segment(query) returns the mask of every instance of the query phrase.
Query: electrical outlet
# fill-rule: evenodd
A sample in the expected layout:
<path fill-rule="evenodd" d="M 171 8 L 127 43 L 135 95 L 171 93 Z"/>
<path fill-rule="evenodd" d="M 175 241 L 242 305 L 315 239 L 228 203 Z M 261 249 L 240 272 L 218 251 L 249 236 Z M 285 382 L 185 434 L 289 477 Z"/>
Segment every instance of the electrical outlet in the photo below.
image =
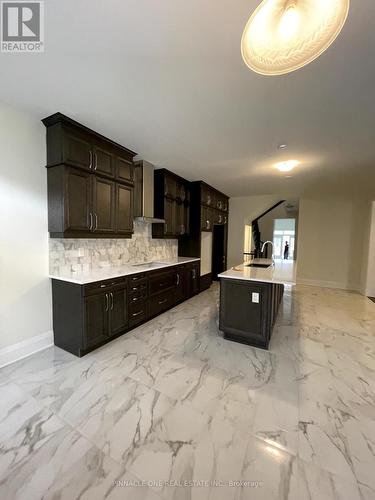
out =
<path fill-rule="evenodd" d="M 260 299 L 260 294 L 258 293 L 253 292 L 252 295 L 252 302 L 254 303 L 258 303 L 259 305 Z"/>

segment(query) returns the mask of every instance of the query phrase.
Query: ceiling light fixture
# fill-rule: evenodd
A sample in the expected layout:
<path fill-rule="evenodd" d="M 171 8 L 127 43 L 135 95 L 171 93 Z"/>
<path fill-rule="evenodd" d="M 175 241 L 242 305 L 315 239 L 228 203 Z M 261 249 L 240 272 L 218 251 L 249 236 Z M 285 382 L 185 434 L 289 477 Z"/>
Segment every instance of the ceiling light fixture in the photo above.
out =
<path fill-rule="evenodd" d="M 278 144 L 278 149 L 281 150 L 283 150 L 287 148 L 287 144 L 280 144 L 279 146 Z"/>
<path fill-rule="evenodd" d="M 294 168 L 300 164 L 300 162 L 296 160 L 290 160 L 281 162 L 275 164 L 275 166 L 279 171 L 284 172 L 289 172 L 294 169 Z"/>
<path fill-rule="evenodd" d="M 308 64 L 320 56 L 334 41 L 342 30 L 348 15 L 350 0 L 263 0 L 247 22 L 242 38 L 241 45 L 242 56 L 248 67 L 254 71 L 263 75 L 282 75 L 296 70 Z"/>

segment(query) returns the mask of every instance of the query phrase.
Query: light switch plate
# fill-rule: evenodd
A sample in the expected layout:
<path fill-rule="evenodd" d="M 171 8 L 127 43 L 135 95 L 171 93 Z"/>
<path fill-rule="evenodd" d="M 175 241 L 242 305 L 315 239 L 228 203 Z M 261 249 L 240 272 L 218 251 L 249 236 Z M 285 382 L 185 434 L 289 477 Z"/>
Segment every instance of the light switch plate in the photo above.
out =
<path fill-rule="evenodd" d="M 259 303 L 260 301 L 260 294 L 258 293 L 253 292 L 252 295 L 252 302 L 255 303 Z"/>

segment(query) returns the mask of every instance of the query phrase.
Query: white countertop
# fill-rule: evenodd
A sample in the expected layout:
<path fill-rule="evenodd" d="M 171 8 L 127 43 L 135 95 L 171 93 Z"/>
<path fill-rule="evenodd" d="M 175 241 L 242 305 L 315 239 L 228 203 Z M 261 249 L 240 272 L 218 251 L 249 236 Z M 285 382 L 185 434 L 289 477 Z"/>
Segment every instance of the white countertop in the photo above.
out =
<path fill-rule="evenodd" d="M 296 266 L 295 261 L 289 260 L 275 260 L 275 265 L 273 268 L 271 259 L 255 259 L 253 260 L 232 268 L 219 275 L 219 278 L 236 279 L 270 283 L 281 284 L 295 285 L 296 281 L 295 277 L 296 273 Z M 249 264 L 255 264 L 270 264 L 270 267 L 264 268 L 248 267 Z"/>
<path fill-rule="evenodd" d="M 82 273 L 73 272 L 62 276 L 58 275 L 49 275 L 50 278 L 82 285 L 99 281 L 121 277 L 148 271 L 152 271 L 178 265 L 201 260 L 197 258 L 185 257 L 178 257 L 177 259 L 165 261 L 153 261 L 152 267 L 143 262 L 141 265 L 130 264 L 116 267 L 110 266 L 99 269 L 92 270 L 88 272 Z"/>

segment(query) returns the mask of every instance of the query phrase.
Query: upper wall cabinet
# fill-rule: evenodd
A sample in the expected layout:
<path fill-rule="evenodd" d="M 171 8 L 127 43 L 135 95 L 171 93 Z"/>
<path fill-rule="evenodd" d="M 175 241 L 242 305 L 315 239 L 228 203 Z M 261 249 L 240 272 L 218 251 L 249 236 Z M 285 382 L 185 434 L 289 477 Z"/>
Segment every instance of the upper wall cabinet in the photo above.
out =
<path fill-rule="evenodd" d="M 133 230 L 133 203 L 134 173 L 133 158 L 137 154 L 59 113 L 42 120 L 47 128 L 47 148 L 49 227 L 50 237 L 131 237 Z"/>
<path fill-rule="evenodd" d="M 179 238 L 188 234 L 190 230 L 190 195 L 189 182 L 173 173 L 165 169 L 159 169 L 154 172 L 154 217 L 166 220 L 164 224 L 161 223 L 153 224 L 152 233 L 154 238 Z"/>

